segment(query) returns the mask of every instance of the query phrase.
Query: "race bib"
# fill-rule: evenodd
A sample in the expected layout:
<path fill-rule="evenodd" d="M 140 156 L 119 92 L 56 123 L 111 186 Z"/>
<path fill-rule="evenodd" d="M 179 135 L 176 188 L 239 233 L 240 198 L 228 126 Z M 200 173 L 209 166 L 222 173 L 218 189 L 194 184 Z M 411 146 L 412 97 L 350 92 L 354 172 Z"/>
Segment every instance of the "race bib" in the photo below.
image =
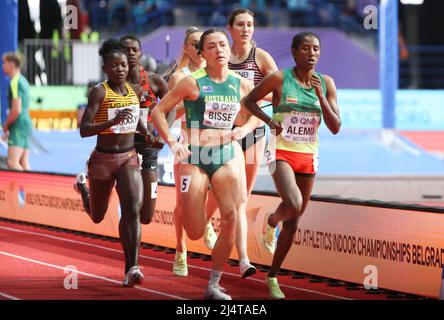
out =
<path fill-rule="evenodd" d="M 282 124 L 283 130 L 281 135 L 282 135 L 284 139 L 290 142 L 305 143 L 315 143 L 317 136 L 317 129 L 320 123 L 320 118 L 319 114 L 312 112 L 304 112 L 294 111 L 284 116 Z"/>
<path fill-rule="evenodd" d="M 232 127 L 237 114 L 240 109 L 240 103 L 213 102 L 206 102 L 203 123 L 206 126 L 217 129 L 226 129 L 230 130 Z"/>
<path fill-rule="evenodd" d="M 254 80 L 255 71 L 253 70 L 235 70 L 235 72 L 244 78 L 245 78 L 251 81 L 255 81 Z"/>
<path fill-rule="evenodd" d="M 109 129 L 114 133 L 117 134 L 132 133 L 136 131 L 137 126 L 139 118 L 139 105 L 130 105 L 132 106 L 127 106 L 119 108 L 109 108 L 108 111 L 108 120 L 110 120 L 114 119 L 119 111 L 126 109 L 130 109 L 132 117 L 131 118 L 113 126 Z"/>

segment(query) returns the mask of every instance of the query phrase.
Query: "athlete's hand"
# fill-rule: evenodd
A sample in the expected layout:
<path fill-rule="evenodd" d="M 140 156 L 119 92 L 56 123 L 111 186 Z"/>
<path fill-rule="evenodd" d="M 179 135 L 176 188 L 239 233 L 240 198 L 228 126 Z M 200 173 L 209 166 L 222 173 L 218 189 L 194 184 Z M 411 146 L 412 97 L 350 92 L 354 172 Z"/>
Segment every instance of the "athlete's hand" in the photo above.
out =
<path fill-rule="evenodd" d="M 114 125 L 122 123 L 122 122 L 131 120 L 133 116 L 131 111 L 132 110 L 128 108 L 126 109 L 120 110 L 116 115 L 114 119 L 113 120 Z"/>
<path fill-rule="evenodd" d="M 323 96 L 322 84 L 320 79 L 317 75 L 313 74 L 310 80 L 311 87 L 312 86 L 315 90 L 315 92 L 318 98 L 321 99 Z"/>
<path fill-rule="evenodd" d="M 280 135 L 283 130 L 282 124 L 278 122 L 273 119 L 272 119 L 270 123 L 269 122 L 269 126 L 271 133 L 277 136 Z"/>
<path fill-rule="evenodd" d="M 151 134 L 148 134 L 146 137 L 146 141 L 148 146 L 155 149 L 162 149 L 164 145 L 164 142 L 162 138 L 158 136 L 155 136 Z"/>
<path fill-rule="evenodd" d="M 183 160 L 191 156 L 191 152 L 188 148 L 187 145 L 181 143 L 175 142 L 174 144 L 170 146 L 170 149 L 175 156 L 179 159 L 179 161 Z"/>
<path fill-rule="evenodd" d="M 239 140 L 243 139 L 249 132 L 249 130 L 245 128 L 241 127 L 237 127 L 233 129 L 231 133 L 231 138 L 234 142 L 235 139 L 236 141 Z"/>

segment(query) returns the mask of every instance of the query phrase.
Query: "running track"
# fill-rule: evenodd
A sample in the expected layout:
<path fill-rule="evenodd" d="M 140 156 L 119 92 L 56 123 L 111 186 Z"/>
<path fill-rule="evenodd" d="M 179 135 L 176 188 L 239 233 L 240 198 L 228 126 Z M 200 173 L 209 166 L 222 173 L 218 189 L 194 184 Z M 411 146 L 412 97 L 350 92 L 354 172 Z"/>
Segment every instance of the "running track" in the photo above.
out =
<path fill-rule="evenodd" d="M 12 223 L 0 219 L 0 300 L 68 299 L 97 300 L 122 300 L 130 299 L 157 300 L 161 299 L 202 300 L 212 262 L 196 258 L 188 258 L 189 276 L 185 278 L 177 277 L 171 273 L 174 255 L 151 249 L 141 249 L 139 262 L 145 275 L 143 284 L 134 288 L 121 288 L 123 277 L 123 254 L 119 243 L 60 231 L 49 230 L 35 226 Z M 280 275 L 279 279 L 281 287 L 288 299 L 309 300 L 349 300 L 388 299 L 386 294 L 368 294 L 366 290 L 349 290 L 345 287 L 334 287 L 324 283 L 313 282 L 310 278 L 295 279 L 288 275 Z M 227 265 L 221 283 L 235 299 L 250 299 L 259 300 L 268 298 L 268 290 L 264 283 L 265 273 L 259 271 L 253 278 L 241 279 L 238 274 L 239 267 Z M 77 270 L 78 290 L 68 290 L 64 288 L 64 279 L 73 272 L 68 271 L 73 265 Z M 413 298 L 404 295 L 402 299 Z"/>

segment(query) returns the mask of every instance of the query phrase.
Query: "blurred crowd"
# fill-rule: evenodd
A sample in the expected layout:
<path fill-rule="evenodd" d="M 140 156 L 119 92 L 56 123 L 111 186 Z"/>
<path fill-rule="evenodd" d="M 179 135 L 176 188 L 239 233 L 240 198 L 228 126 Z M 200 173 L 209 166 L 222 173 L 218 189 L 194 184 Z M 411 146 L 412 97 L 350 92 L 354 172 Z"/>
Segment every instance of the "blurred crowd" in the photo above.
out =
<path fill-rule="evenodd" d="M 30 14 L 30 4 L 37 2 L 26 0 L 19 0 L 19 39 L 40 37 L 49 39 L 53 37 L 55 29 L 62 36 L 63 16 L 67 14 L 64 4 L 74 6 L 78 13 L 78 28 L 71 30 L 69 37 L 73 39 L 86 39 L 94 31 L 103 32 L 121 30 L 138 34 L 147 33 L 147 25 L 156 21 L 154 28 L 164 24 L 174 24 L 173 8 L 180 8 L 196 12 L 198 21 L 193 21 L 192 24 L 201 25 L 221 26 L 225 24 L 227 14 L 235 7 L 247 8 L 255 12 L 257 26 L 271 26 L 277 20 L 269 19 L 274 13 L 277 17 L 279 12 L 286 12 L 289 26 L 331 26 L 351 28 L 355 24 L 361 24 L 364 17 L 364 8 L 368 5 L 378 5 L 378 0 L 242 0 L 238 1 L 230 0 L 92 0 L 66 0 L 66 2 L 55 0 L 40 1 L 39 8 L 40 14 Z M 36 26 L 35 16 L 39 17 L 39 26 Z"/>

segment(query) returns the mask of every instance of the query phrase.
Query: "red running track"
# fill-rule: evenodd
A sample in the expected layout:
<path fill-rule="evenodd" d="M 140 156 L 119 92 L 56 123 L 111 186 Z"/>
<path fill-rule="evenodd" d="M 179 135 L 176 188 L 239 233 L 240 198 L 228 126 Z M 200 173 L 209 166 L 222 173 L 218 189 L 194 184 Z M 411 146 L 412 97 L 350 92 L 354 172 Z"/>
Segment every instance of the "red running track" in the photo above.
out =
<path fill-rule="evenodd" d="M 173 276 L 172 269 L 174 255 L 149 249 L 141 249 L 139 263 L 145 275 L 145 280 L 141 285 L 134 288 L 123 288 L 121 284 L 123 277 L 123 254 L 119 243 L 30 226 L 0 221 L 0 300 L 11 299 L 40 299 L 51 300 L 55 299 L 110 300 L 136 299 L 140 300 L 177 299 L 187 299 L 198 300 L 203 298 L 212 262 L 188 258 L 189 276 L 185 278 Z M 343 287 L 331 287 L 324 283 L 313 283 L 306 279 L 294 279 L 290 276 L 279 276 L 281 287 L 288 299 L 315 300 L 386 299 L 386 295 L 368 295 L 365 290 L 351 291 Z M 227 265 L 220 284 L 227 288 L 233 299 L 268 299 L 268 290 L 264 283 L 265 273 L 260 272 L 247 279 L 240 279 L 238 267 Z M 68 270 L 73 266 L 77 269 L 78 289 L 67 290 L 64 286 L 65 278 L 73 273 Z"/>

